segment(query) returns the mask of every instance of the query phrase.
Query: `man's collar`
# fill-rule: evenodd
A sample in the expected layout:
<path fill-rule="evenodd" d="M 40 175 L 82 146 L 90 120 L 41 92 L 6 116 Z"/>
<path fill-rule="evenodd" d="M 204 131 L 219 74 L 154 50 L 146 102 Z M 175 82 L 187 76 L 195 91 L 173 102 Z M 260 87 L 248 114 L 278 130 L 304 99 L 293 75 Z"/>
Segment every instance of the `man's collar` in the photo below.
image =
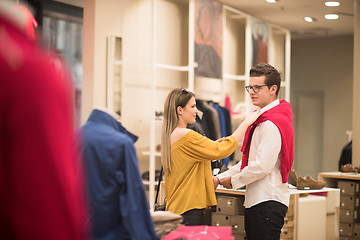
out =
<path fill-rule="evenodd" d="M 261 109 L 260 110 L 261 113 L 263 113 L 268 110 L 269 110 L 274 107 L 278 105 L 280 102 L 279 98 L 278 100 L 277 98 L 276 100 L 272 102 L 266 106 Z"/>

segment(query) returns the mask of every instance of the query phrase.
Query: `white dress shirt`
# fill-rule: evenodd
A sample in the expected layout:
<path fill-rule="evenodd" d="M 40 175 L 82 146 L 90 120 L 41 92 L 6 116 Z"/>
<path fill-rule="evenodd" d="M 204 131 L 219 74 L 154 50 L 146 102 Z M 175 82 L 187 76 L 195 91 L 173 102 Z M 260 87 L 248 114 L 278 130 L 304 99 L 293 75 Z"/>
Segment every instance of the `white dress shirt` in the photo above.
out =
<path fill-rule="evenodd" d="M 280 202 L 289 207 L 289 202 L 290 194 L 287 183 L 282 183 L 282 178 L 280 169 L 281 157 L 281 137 L 278 127 L 272 122 L 268 120 L 257 125 L 252 136 L 249 154 L 248 165 L 241 170 L 240 171 L 241 161 L 224 173 L 217 175 L 220 181 L 225 178 L 231 176 L 231 182 L 234 189 L 240 188 L 246 185 L 245 200 L 244 204 L 245 208 L 249 208 L 261 202 L 272 200 Z M 264 112 L 274 107 L 279 104 L 279 100 L 276 100 L 259 111 Z"/>

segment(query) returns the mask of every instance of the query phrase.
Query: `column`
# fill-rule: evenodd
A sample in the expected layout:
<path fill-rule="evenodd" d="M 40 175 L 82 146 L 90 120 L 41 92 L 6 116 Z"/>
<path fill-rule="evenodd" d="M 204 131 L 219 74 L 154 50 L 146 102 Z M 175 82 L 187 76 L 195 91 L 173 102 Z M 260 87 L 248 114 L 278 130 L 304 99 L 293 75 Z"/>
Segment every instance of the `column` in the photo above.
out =
<path fill-rule="evenodd" d="M 352 163 L 355 167 L 360 165 L 360 66 L 360 8 L 360 0 L 354 0 L 354 49 L 353 80 L 353 117 L 352 122 L 353 120 L 352 126 L 353 136 L 352 159 Z"/>

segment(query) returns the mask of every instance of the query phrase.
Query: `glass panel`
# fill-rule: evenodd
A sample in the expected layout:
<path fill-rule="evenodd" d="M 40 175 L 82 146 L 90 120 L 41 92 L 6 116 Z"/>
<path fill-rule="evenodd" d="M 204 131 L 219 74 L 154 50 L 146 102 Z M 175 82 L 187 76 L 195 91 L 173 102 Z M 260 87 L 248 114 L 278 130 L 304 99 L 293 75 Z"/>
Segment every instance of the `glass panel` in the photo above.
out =
<path fill-rule="evenodd" d="M 76 127 L 80 126 L 81 108 L 82 80 L 82 60 L 83 26 L 82 9 L 66 5 L 61 5 L 61 8 L 54 8 L 51 3 L 46 3 L 44 6 L 44 13 L 42 21 L 42 42 L 44 46 L 57 52 L 64 58 L 71 72 L 74 88 L 73 97 L 74 95 L 74 111 L 75 121 L 74 123 Z"/>

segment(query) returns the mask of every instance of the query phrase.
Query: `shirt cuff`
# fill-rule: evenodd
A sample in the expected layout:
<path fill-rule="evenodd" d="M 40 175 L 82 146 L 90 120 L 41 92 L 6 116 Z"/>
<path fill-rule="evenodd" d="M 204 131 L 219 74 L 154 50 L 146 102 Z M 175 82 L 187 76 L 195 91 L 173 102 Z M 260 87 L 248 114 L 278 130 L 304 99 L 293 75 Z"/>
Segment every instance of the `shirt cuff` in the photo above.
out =
<path fill-rule="evenodd" d="M 244 186 L 246 186 L 238 179 L 240 178 L 235 175 L 231 177 L 231 183 L 234 190 L 238 189 Z"/>

